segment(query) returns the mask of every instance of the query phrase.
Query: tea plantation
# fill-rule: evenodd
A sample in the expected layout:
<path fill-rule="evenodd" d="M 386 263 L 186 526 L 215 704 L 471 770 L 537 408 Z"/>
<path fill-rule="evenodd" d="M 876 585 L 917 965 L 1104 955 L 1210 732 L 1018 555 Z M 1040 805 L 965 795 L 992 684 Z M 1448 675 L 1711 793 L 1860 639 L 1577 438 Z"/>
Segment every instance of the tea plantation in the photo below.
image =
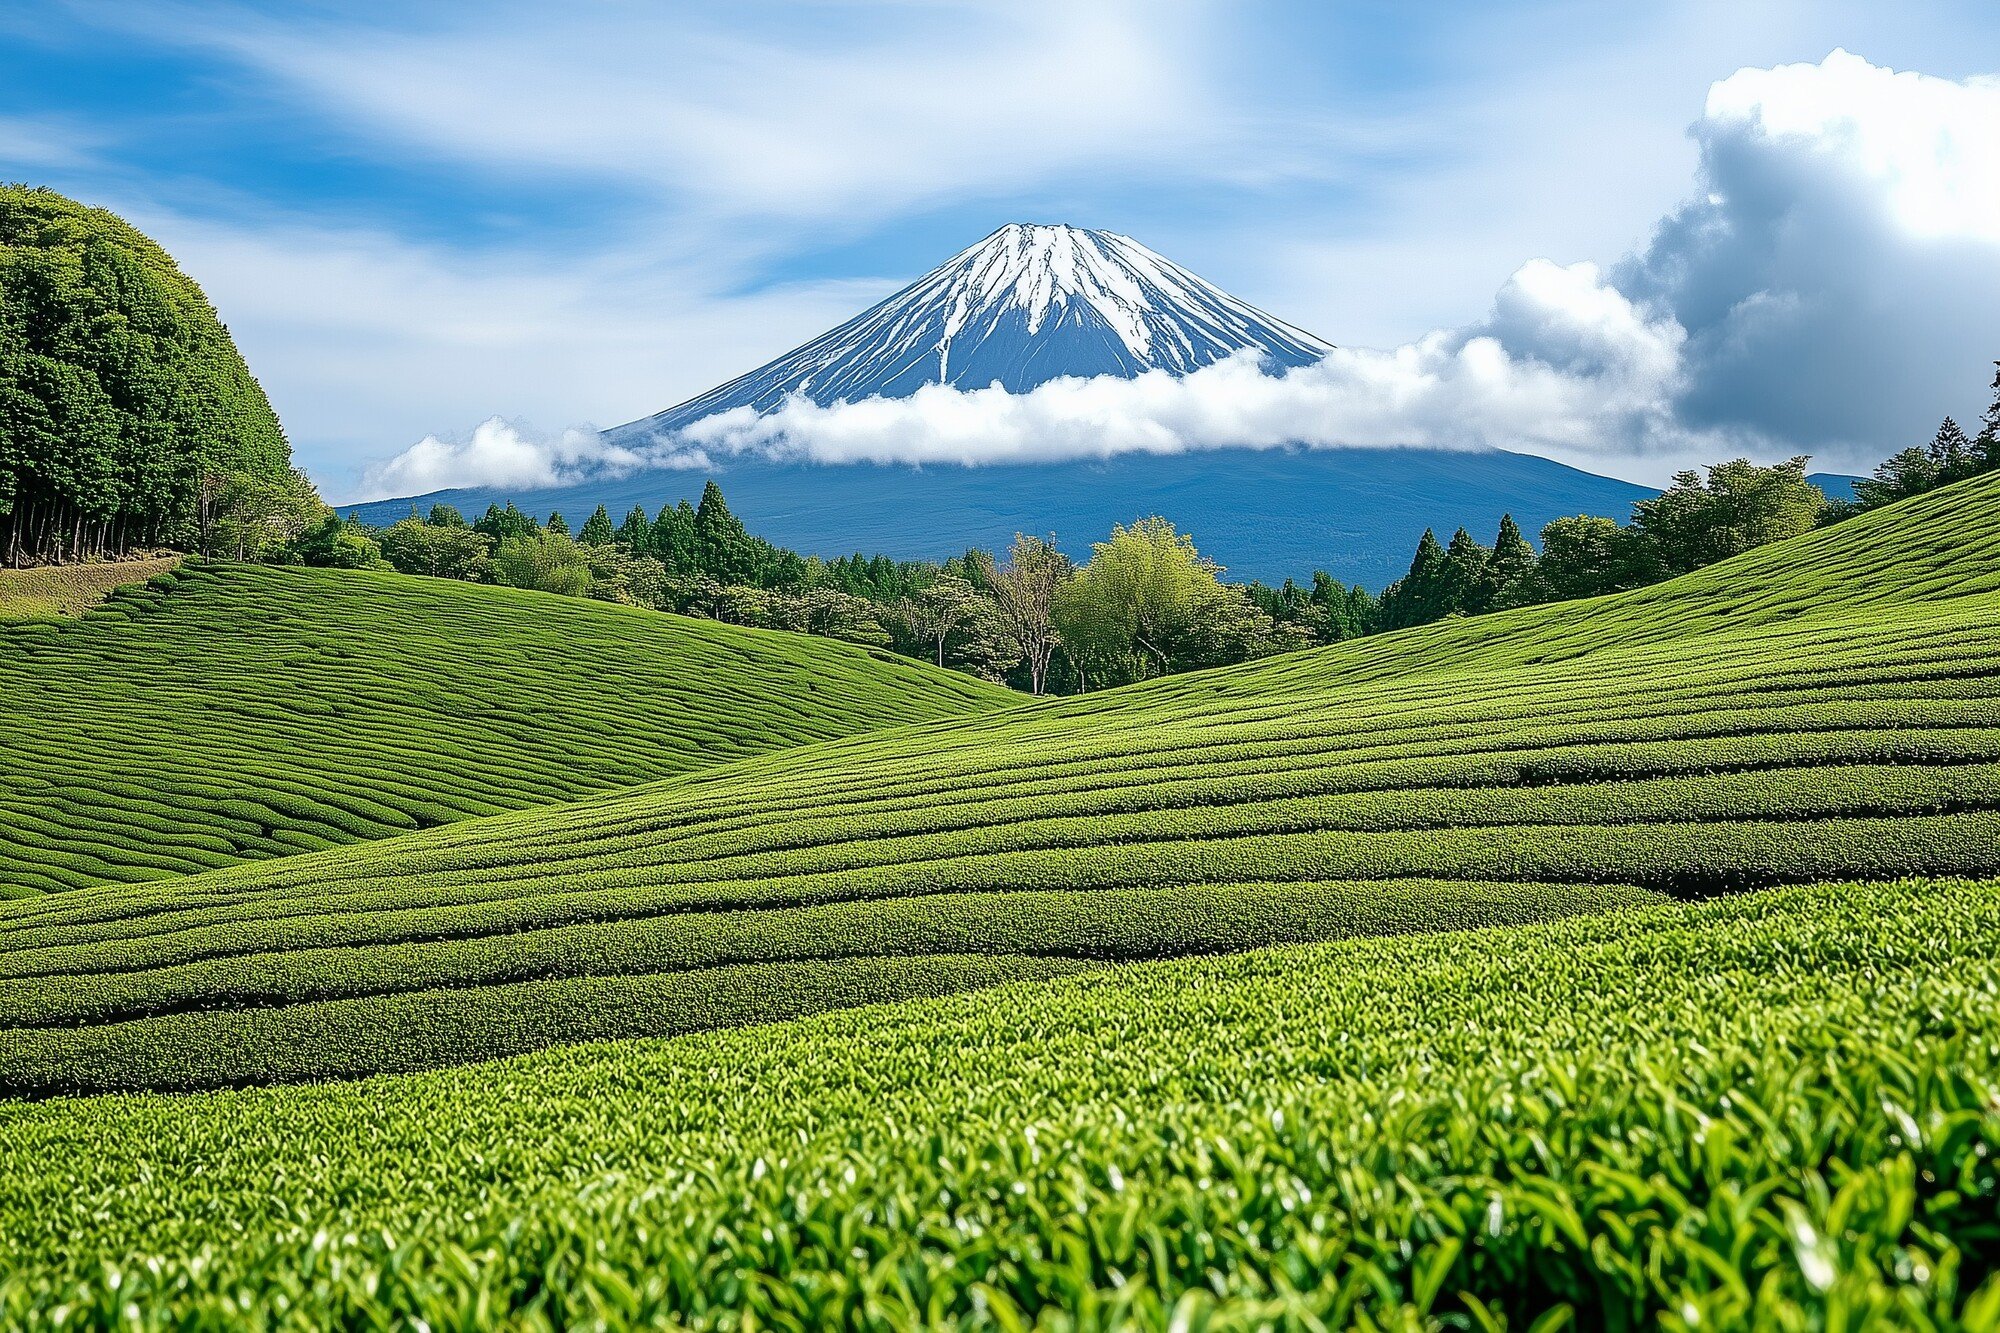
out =
<path fill-rule="evenodd" d="M 0 896 L 172 877 L 246 860 L 289 855 L 655 779 L 779 747 L 997 706 L 1013 696 L 964 676 L 820 639 L 752 631 L 609 604 L 383 573 L 193 564 L 112 596 L 75 620 L 44 618 L 0 624 Z"/>
<path fill-rule="evenodd" d="M 573 603 L 383 578 L 196 566 L 161 588 L 0 643 L 47 666 L 105 641 L 200 643 L 168 623 L 265 626 L 236 653 L 254 688 L 182 666 L 146 704 L 129 679 L 87 704 L 160 751 L 256 719 L 231 780 L 187 760 L 140 769 L 45 744 L 33 762 L 75 771 L 30 846 L 178 855 L 238 813 L 170 793 L 254 782 L 343 804 L 365 789 L 454 794 L 441 828 L 356 827 L 319 850 L 237 846 L 197 874 L 129 859 L 32 871 L 52 893 L 0 903 L 0 1327 L 236 1328 L 1710 1329 L 2000 1328 L 2000 480 L 1989 475 L 1635 593 L 1473 618 L 1091 696 L 1012 705 L 972 682 L 827 646 Z M 287 640 L 344 662 L 318 599 L 374 609 L 344 695 L 282 688 Z M 332 718 L 366 741 L 298 770 L 266 747 Z M 523 641 L 575 640 L 588 631 L 648 650 L 525 657 Z M 82 699 L 97 676 L 78 665 L 42 674 Z M 621 777 L 643 727 L 655 768 Z M 495 796 L 477 777 L 519 771 L 524 789 Z M 465 627 L 499 622 L 517 636 L 496 647 Z"/>
<path fill-rule="evenodd" d="M 566 1047 L 501 1062 L 342 1084 L 0 1105 L 0 1321 L 75 1328 L 1083 1328 L 1995 1328 L 2000 1299 L 2000 884 L 1910 882 L 1784 889 L 1516 927 L 1304 946 L 1103 970 L 1071 978 L 685 1038 Z"/>
<path fill-rule="evenodd" d="M 358 1075 L 504 1056 L 559 1042 L 681 1033 L 1121 961 L 1360 935 L 1515 924 L 1628 905 L 1819 880 L 2000 871 L 2000 482 L 1987 478 L 1639 593 L 1480 618 L 1128 689 L 782 751 L 628 792 L 156 884 L 101 886 L 0 909 L 0 1089 L 18 1094 L 209 1087 Z"/>

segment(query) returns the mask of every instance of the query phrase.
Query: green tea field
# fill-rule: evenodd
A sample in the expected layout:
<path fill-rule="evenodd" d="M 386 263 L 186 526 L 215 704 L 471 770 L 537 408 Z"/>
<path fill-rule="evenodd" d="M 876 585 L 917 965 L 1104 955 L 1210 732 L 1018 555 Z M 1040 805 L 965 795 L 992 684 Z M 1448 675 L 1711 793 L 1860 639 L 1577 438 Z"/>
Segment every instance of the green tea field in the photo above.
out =
<path fill-rule="evenodd" d="M 1987 478 L 1639 593 L 1480 618 L 1136 687 L 779 751 L 630 791 L 154 884 L 106 885 L 12 905 L 0 917 L 0 1087 L 17 1094 L 217 1086 L 360 1075 L 502 1056 L 560 1042 L 679 1033 L 1135 959 L 1401 931 L 1513 924 L 1615 907 L 1820 880 L 2000 871 L 2000 480 Z"/>
<path fill-rule="evenodd" d="M 937 1326 L 976 1328 L 2000 1328 L 2000 475 L 1928 494 L 1639 592 L 1465 619 L 1093 695 L 1017 702 L 963 679 L 799 641 L 464 587 L 438 594 L 463 617 L 570 614 L 662 653 L 550 658 L 509 707 L 581 737 L 564 781 L 474 798 L 500 766 L 459 767 L 451 820 L 405 833 L 370 824 L 319 850 L 243 849 L 185 876 L 78 875 L 0 912 L 0 1321 L 73 1327 L 538 1328 Z M 395 709 L 396 690 L 286 711 L 277 683 L 287 635 L 330 657 L 343 637 L 308 608 L 335 595 L 418 638 L 445 612 L 411 581 L 197 566 L 175 584 L 14 644 L 67 691 L 91 687 L 74 649 L 202 610 L 264 626 L 255 688 L 209 686 L 175 716 L 257 699 L 263 734 L 300 735 L 349 708 L 385 767 L 501 751 L 516 715 L 475 709 L 514 646 L 474 650 L 457 695 L 427 652 L 428 707 Z M 654 678 L 678 682 L 653 768 L 617 773 L 637 726 L 612 708 Z M 165 796 L 139 819 L 101 802 L 84 841 L 170 824 Z M 133 711 L 120 745 L 167 744 L 159 701 Z M 224 603 L 253 582 L 285 624 Z M 218 799 L 189 822 L 239 818 Z M 243 765 L 280 791 L 284 767 Z"/>
<path fill-rule="evenodd" d="M 114 596 L 75 619 L 34 618 L 0 627 L 0 897 L 183 875 L 244 860 L 283 856 L 657 779 L 778 747 L 997 706 L 1011 696 L 972 679 L 825 640 L 759 632 L 595 602 L 384 573 L 239 565 L 191 565 Z"/>
<path fill-rule="evenodd" d="M 488 1064 L 354 1082 L 173 1096 L 111 1096 L 0 1107 L 0 1321 L 79 1328 L 829 1328 L 1868 1328 L 1991 1329 L 2000 1315 L 2000 884 L 1912 882 L 1774 890 L 1498 929 L 1373 939 L 1156 963 L 672 1040 L 579 1045 Z"/>

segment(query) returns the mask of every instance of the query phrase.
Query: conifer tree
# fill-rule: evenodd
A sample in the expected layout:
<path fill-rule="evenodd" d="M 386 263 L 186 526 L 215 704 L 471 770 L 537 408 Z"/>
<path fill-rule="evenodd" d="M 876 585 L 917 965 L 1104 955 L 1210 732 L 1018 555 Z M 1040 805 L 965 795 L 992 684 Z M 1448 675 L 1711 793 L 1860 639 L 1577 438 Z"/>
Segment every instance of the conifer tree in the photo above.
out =
<path fill-rule="evenodd" d="M 1443 613 L 1436 609 L 1440 603 L 1446 552 L 1431 529 L 1427 528 L 1420 539 L 1408 573 L 1385 589 L 1380 601 L 1380 614 L 1385 628 L 1400 628 L 1428 623 Z"/>
<path fill-rule="evenodd" d="M 607 509 L 601 502 L 586 521 L 577 535 L 577 540 L 582 544 L 594 546 L 609 546 L 615 541 L 615 532 Z"/>
<path fill-rule="evenodd" d="M 1992 383 L 1993 399 L 1982 417 L 1982 427 L 1973 444 L 1974 465 L 1978 471 L 1985 471 L 2000 468 L 2000 361 L 1996 361 L 1994 378 Z"/>
<path fill-rule="evenodd" d="M 1537 563 L 1536 552 L 1526 540 L 1516 522 L 1509 513 L 1503 515 L 1488 566 L 1489 591 L 1483 609 L 1504 609 L 1525 604 L 1529 600 Z"/>
<path fill-rule="evenodd" d="M 553 535 L 570 536 L 571 531 L 566 520 L 559 511 L 553 511 L 544 526 L 546 532 Z"/>
<path fill-rule="evenodd" d="M 694 517 L 694 540 L 696 564 L 699 570 L 725 585 L 749 584 L 755 575 L 756 555 L 752 540 L 744 526 L 730 511 L 719 486 L 711 479 L 706 484 Z"/>
<path fill-rule="evenodd" d="M 675 506 L 663 505 L 653 525 L 651 554 L 662 562 L 671 577 L 687 577 L 699 572 L 695 550 L 695 511 L 684 498 Z"/>
<path fill-rule="evenodd" d="M 627 547 L 633 555 L 647 555 L 653 553 L 653 525 L 642 505 L 634 505 L 617 531 L 616 540 Z"/>
<path fill-rule="evenodd" d="M 1446 551 L 1436 619 L 1455 614 L 1472 614 L 1483 610 L 1490 595 L 1489 576 L 1490 553 L 1462 527 L 1457 529 Z"/>

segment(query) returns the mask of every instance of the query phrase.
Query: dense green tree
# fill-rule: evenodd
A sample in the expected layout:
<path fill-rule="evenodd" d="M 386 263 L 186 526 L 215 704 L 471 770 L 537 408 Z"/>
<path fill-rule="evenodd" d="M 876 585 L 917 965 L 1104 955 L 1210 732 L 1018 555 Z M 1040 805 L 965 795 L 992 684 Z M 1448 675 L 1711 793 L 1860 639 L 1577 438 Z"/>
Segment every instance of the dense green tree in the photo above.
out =
<path fill-rule="evenodd" d="M 491 538 L 462 523 L 428 523 L 412 516 L 382 531 L 377 538 L 383 557 L 400 572 L 472 581 L 488 581 L 494 574 L 490 557 L 494 544 Z"/>
<path fill-rule="evenodd" d="M 1443 574 L 1443 612 L 1445 616 L 1477 613 L 1485 610 L 1493 592 L 1490 569 L 1492 553 L 1473 538 L 1465 528 L 1459 527 L 1446 549 Z"/>
<path fill-rule="evenodd" d="M 453 505 L 443 502 L 438 502 L 433 504 L 425 521 L 432 527 L 464 527 L 468 526 L 465 516 Z"/>
<path fill-rule="evenodd" d="M 1607 517 L 1582 515 L 1555 519 L 1541 531 L 1542 550 L 1536 568 L 1532 601 L 1548 601 L 1591 596 L 1643 585 L 1654 580 L 1656 566 L 1647 551 L 1644 535 Z"/>
<path fill-rule="evenodd" d="M 636 556 L 653 554 L 653 525 L 642 505 L 635 505 L 628 513 L 616 534 L 616 540 Z"/>
<path fill-rule="evenodd" d="M 757 554 L 753 541 L 742 523 L 730 510 L 719 486 L 712 478 L 706 483 L 694 516 L 694 552 L 697 569 L 725 585 L 749 585 L 756 574 Z"/>
<path fill-rule="evenodd" d="M 1855 482 L 1856 507 L 1865 510 L 1914 496 L 2000 465 L 2000 412 L 2000 396 L 1993 407 L 1988 410 L 1979 438 L 1971 440 L 1952 418 L 1946 417 L 1930 443 L 1900 450 L 1876 468 L 1872 477 Z M 2000 394 L 2000 374 L 1996 374 L 1996 394 Z"/>
<path fill-rule="evenodd" d="M 541 528 L 530 516 L 520 510 L 510 501 L 503 510 L 496 504 L 490 505 L 485 514 L 473 525 L 475 530 L 487 536 L 497 545 L 511 538 L 539 535 Z"/>
<path fill-rule="evenodd" d="M 276 478 L 240 472 L 225 478 L 204 507 L 200 546 L 204 554 L 224 552 L 239 560 L 259 559 L 290 546 L 330 512 L 304 473 L 292 468 Z"/>
<path fill-rule="evenodd" d="M 671 577 L 687 577 L 699 573 L 696 537 L 696 513 L 684 498 L 674 506 L 663 505 L 653 524 L 651 554 L 660 559 Z"/>
<path fill-rule="evenodd" d="M 1502 609 L 1527 604 L 1534 599 L 1538 557 L 1510 513 L 1503 514 L 1489 562 L 1486 595 L 1481 610 Z"/>
<path fill-rule="evenodd" d="M 1706 478 L 1694 470 L 1679 472 L 1661 496 L 1634 504 L 1633 525 L 1648 541 L 1650 557 L 1658 563 L 1660 575 L 1671 577 L 1813 529 L 1826 502 L 1824 493 L 1806 479 L 1807 457 L 1799 456 L 1768 468 L 1742 458 L 1708 467 Z"/>
<path fill-rule="evenodd" d="M 587 549 L 563 533 L 550 528 L 539 534 L 509 537 L 499 542 L 491 557 L 498 581 L 516 587 L 532 589 L 569 596 L 588 596 L 597 581 Z"/>
<path fill-rule="evenodd" d="M 577 540 L 583 544 L 593 546 L 605 546 L 613 544 L 616 539 L 616 532 L 607 509 L 603 504 L 599 504 L 577 533 Z"/>
<path fill-rule="evenodd" d="M 46 189 L 0 184 L 0 554 L 12 562 L 69 558 L 137 545 L 187 543 L 212 516 L 201 511 L 237 478 L 287 487 L 290 451 L 276 416 L 203 293 L 159 246 L 107 211 L 89 208 Z"/>
<path fill-rule="evenodd" d="M 547 534 L 568 537 L 572 535 L 567 521 L 560 511 L 553 511 L 543 526 L 544 530 Z"/>
<path fill-rule="evenodd" d="M 305 530 L 293 544 L 292 551 L 299 563 L 311 566 L 355 569 L 388 567 L 379 547 L 366 526 L 351 518 L 345 518 L 328 511 L 321 520 Z"/>
<path fill-rule="evenodd" d="M 1079 675 L 1105 683 L 1119 674 L 1162 675 L 1199 663 L 1210 649 L 1209 624 L 1241 596 L 1225 590 L 1219 579 L 1220 568 L 1200 554 L 1189 536 L 1177 532 L 1170 521 L 1156 516 L 1114 528 L 1109 540 L 1094 544 L 1092 559 L 1062 586 L 1056 600 L 1056 624 Z"/>
<path fill-rule="evenodd" d="M 1433 530 L 1427 528 L 1421 536 L 1408 573 L 1385 588 L 1380 600 L 1379 612 L 1383 628 L 1394 629 L 1429 623 L 1445 614 L 1445 549 L 1438 541 Z"/>

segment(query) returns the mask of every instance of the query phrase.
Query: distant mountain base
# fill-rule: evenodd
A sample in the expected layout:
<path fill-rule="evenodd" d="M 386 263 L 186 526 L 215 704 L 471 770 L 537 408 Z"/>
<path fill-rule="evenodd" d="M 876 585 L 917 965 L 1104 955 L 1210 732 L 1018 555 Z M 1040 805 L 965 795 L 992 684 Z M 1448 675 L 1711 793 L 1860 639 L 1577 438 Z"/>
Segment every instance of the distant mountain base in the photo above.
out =
<path fill-rule="evenodd" d="M 1376 590 L 1404 573 L 1421 532 L 1431 526 L 1445 539 L 1461 524 L 1488 543 L 1505 511 L 1531 536 L 1553 518 L 1589 512 L 1626 520 L 1633 503 L 1654 491 L 1524 454 L 1420 449 L 1234 450 L 1171 455 L 1128 454 L 1105 460 L 982 466 L 825 465 L 737 462 L 713 474 L 751 532 L 803 553 L 832 557 L 858 551 L 904 559 L 941 559 L 972 547 L 1003 548 L 1015 532 L 1054 533 L 1063 549 L 1080 558 L 1116 524 L 1154 513 L 1171 519 L 1237 579 L 1306 579 L 1316 568 Z M 617 522 L 636 503 L 654 514 L 663 503 L 697 499 L 709 473 L 652 471 L 613 480 L 542 489 L 476 488 L 349 506 L 342 511 L 384 525 L 441 499 L 476 517 L 491 503 L 513 503 L 539 517 L 560 509 L 574 526 L 601 502 Z"/>

